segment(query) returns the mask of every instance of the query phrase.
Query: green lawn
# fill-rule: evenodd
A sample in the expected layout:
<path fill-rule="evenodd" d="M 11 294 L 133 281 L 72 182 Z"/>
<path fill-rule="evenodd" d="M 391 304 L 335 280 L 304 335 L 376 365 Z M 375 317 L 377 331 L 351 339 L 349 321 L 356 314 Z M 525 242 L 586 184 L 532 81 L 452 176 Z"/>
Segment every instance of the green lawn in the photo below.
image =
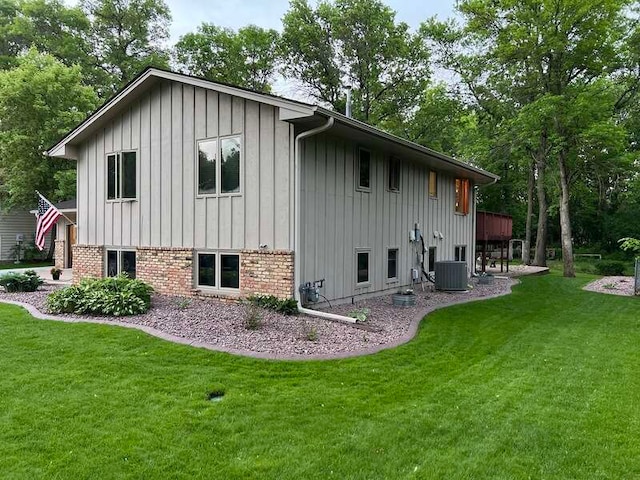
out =
<path fill-rule="evenodd" d="M 12 269 L 33 268 L 40 267 L 53 266 L 53 263 L 49 261 L 42 261 L 38 262 L 21 262 L 17 264 L 12 262 L 0 262 L 0 273 L 1 275 L 1 270 Z"/>
<path fill-rule="evenodd" d="M 405 478 L 463 479 L 640 479 L 640 299 L 589 293 L 578 289 L 588 278 L 566 279 L 553 275 L 524 279 L 511 296 L 442 310 L 426 318 L 416 339 L 404 346 L 372 356 L 336 361 L 307 363 L 258 361 L 171 344 L 132 330 L 105 326 L 36 321 L 16 307 L 0 306 L 0 474 L 3 478 L 131 478 L 382 479 Z M 217 388 L 227 391 L 221 402 L 206 401 L 206 393 Z"/>

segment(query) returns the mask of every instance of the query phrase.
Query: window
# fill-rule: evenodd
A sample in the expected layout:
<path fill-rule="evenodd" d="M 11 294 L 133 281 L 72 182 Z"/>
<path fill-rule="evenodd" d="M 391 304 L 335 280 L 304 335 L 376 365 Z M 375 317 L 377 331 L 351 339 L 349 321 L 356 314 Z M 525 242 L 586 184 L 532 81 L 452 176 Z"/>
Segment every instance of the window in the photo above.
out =
<path fill-rule="evenodd" d="M 137 195 L 137 179 L 136 152 L 132 151 L 120 152 L 107 155 L 107 200 L 131 199 L 135 199 Z"/>
<path fill-rule="evenodd" d="M 216 262 L 215 254 L 198 254 L 198 273 L 197 284 L 201 286 L 205 286 L 216 287 L 216 268 L 215 270 Z"/>
<path fill-rule="evenodd" d="M 400 188 L 400 163 L 398 159 L 391 158 L 389 159 L 388 180 L 388 189 L 394 192 L 398 192 Z"/>
<path fill-rule="evenodd" d="M 428 271 L 431 272 L 435 271 L 436 251 L 436 247 L 429 247 L 428 255 Z"/>
<path fill-rule="evenodd" d="M 469 213 L 469 179 L 455 179 L 455 212 L 465 215 Z"/>
<path fill-rule="evenodd" d="M 397 276 L 398 260 L 398 248 L 392 248 L 387 251 L 387 280 L 397 279 L 398 275 Z"/>
<path fill-rule="evenodd" d="M 357 251 L 356 257 L 357 257 L 356 263 L 357 271 L 357 284 L 364 284 L 369 282 L 369 267 L 370 251 Z"/>
<path fill-rule="evenodd" d="M 454 249 L 454 257 L 455 261 L 466 261 L 466 246 L 455 246 Z"/>
<path fill-rule="evenodd" d="M 216 193 L 216 171 L 217 149 L 217 140 L 210 140 L 208 141 L 203 141 L 198 143 L 198 194 L 203 195 Z"/>
<path fill-rule="evenodd" d="M 238 289 L 240 282 L 240 259 L 238 254 L 224 253 L 198 253 L 197 276 L 196 282 L 199 287 L 207 287 L 233 289 Z"/>
<path fill-rule="evenodd" d="M 433 198 L 437 198 L 437 172 L 433 171 L 429 171 L 428 187 L 429 197 Z"/>
<path fill-rule="evenodd" d="M 136 252 L 129 250 L 107 250 L 107 268 L 106 275 L 109 277 L 113 277 L 124 272 L 130 278 L 136 278 Z"/>
<path fill-rule="evenodd" d="M 239 288 L 239 268 L 240 264 L 238 255 L 233 255 L 223 254 L 221 257 L 221 288 L 232 288 L 236 289 Z"/>
<path fill-rule="evenodd" d="M 369 151 L 364 149 L 359 149 L 358 166 L 358 189 L 368 191 L 370 190 L 370 171 L 371 155 Z"/>
<path fill-rule="evenodd" d="M 198 142 L 198 195 L 234 194 L 240 192 L 240 177 L 241 145 L 240 136 L 227 138 L 202 140 Z"/>

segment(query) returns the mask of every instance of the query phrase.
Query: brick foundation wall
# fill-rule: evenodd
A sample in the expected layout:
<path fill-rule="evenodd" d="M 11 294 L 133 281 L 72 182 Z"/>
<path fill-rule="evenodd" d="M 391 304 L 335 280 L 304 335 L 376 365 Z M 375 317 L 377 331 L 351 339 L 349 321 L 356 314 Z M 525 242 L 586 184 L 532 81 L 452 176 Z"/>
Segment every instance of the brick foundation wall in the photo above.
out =
<path fill-rule="evenodd" d="M 77 283 L 83 278 L 91 277 L 100 278 L 104 277 L 104 247 L 92 245 L 84 245 L 72 244 L 73 264 L 73 283 Z"/>
<path fill-rule="evenodd" d="M 193 296 L 195 292 L 193 288 L 193 250 L 184 248 L 158 247 L 138 247 L 136 251 L 136 278 L 151 284 L 157 293 L 181 296 Z"/>
<path fill-rule="evenodd" d="M 54 259 L 54 263 L 55 267 L 61 269 L 65 268 L 64 262 L 65 252 L 65 248 L 66 244 L 65 240 L 55 240 Z"/>
<path fill-rule="evenodd" d="M 292 298 L 294 286 L 294 252 L 278 250 L 274 251 L 244 250 L 241 253 L 240 278 L 241 296 L 256 294 L 274 295 L 279 298 Z"/>

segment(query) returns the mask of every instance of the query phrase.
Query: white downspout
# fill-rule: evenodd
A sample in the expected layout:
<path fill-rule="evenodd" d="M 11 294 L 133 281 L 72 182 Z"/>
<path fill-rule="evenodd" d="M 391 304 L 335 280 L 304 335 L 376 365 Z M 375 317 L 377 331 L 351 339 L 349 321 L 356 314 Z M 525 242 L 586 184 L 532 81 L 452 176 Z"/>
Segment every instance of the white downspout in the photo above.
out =
<path fill-rule="evenodd" d="M 308 309 L 303 307 L 298 289 L 300 285 L 301 243 L 301 165 L 302 154 L 301 151 L 302 140 L 322 132 L 331 128 L 334 123 L 334 118 L 330 116 L 325 124 L 310 130 L 298 134 L 295 138 L 294 174 L 295 178 L 294 210 L 295 214 L 294 237 L 294 297 L 297 301 L 297 307 L 299 312 L 308 315 L 331 320 L 350 323 L 356 323 L 356 319 L 340 315 Z"/>

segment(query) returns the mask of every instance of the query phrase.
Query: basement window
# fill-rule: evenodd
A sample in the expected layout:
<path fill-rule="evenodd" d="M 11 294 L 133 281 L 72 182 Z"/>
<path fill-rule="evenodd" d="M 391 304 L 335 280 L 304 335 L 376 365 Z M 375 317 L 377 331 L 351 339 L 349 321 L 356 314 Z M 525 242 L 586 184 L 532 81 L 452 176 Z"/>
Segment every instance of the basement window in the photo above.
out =
<path fill-rule="evenodd" d="M 107 155 L 107 200 L 123 200 L 136 199 L 137 195 L 137 164 L 135 151 L 126 151 Z"/>
<path fill-rule="evenodd" d="M 216 287 L 216 254 L 202 254 L 198 254 L 198 271 L 197 284 L 200 286 Z"/>
<path fill-rule="evenodd" d="M 221 281 L 220 283 L 222 288 L 230 288 L 239 289 L 239 284 L 240 272 L 239 274 L 240 266 L 239 255 L 221 254 Z"/>
<path fill-rule="evenodd" d="M 136 278 L 136 252 L 131 250 L 107 250 L 106 254 L 107 258 L 106 265 L 106 276 L 110 277 L 114 277 L 120 274 L 124 273 L 130 278 Z"/>
<path fill-rule="evenodd" d="M 469 195 L 470 185 L 468 179 L 455 179 L 455 212 L 460 214 L 467 215 L 469 212 Z"/>
<path fill-rule="evenodd" d="M 387 252 L 387 280 L 390 281 L 397 280 L 398 276 L 398 256 L 399 250 L 396 248 L 390 248 Z"/>
<path fill-rule="evenodd" d="M 227 253 L 202 252 L 197 254 L 197 261 L 196 282 L 198 287 L 229 289 L 239 289 L 240 281 L 240 258 L 239 254 Z"/>
<path fill-rule="evenodd" d="M 371 180 L 370 175 L 371 177 L 371 152 L 368 150 L 360 148 L 358 151 L 358 160 L 357 165 L 358 177 L 358 190 L 365 191 L 370 191 Z"/>
<path fill-rule="evenodd" d="M 356 250 L 356 284 L 359 286 L 364 286 L 370 282 L 370 272 L 369 268 L 370 264 L 370 250 Z"/>
<path fill-rule="evenodd" d="M 429 247 L 428 254 L 428 271 L 431 272 L 435 271 L 435 263 L 436 259 L 437 247 Z"/>
<path fill-rule="evenodd" d="M 462 245 L 464 246 L 455 246 L 454 249 L 454 257 L 455 261 L 466 261 L 466 246 Z"/>

